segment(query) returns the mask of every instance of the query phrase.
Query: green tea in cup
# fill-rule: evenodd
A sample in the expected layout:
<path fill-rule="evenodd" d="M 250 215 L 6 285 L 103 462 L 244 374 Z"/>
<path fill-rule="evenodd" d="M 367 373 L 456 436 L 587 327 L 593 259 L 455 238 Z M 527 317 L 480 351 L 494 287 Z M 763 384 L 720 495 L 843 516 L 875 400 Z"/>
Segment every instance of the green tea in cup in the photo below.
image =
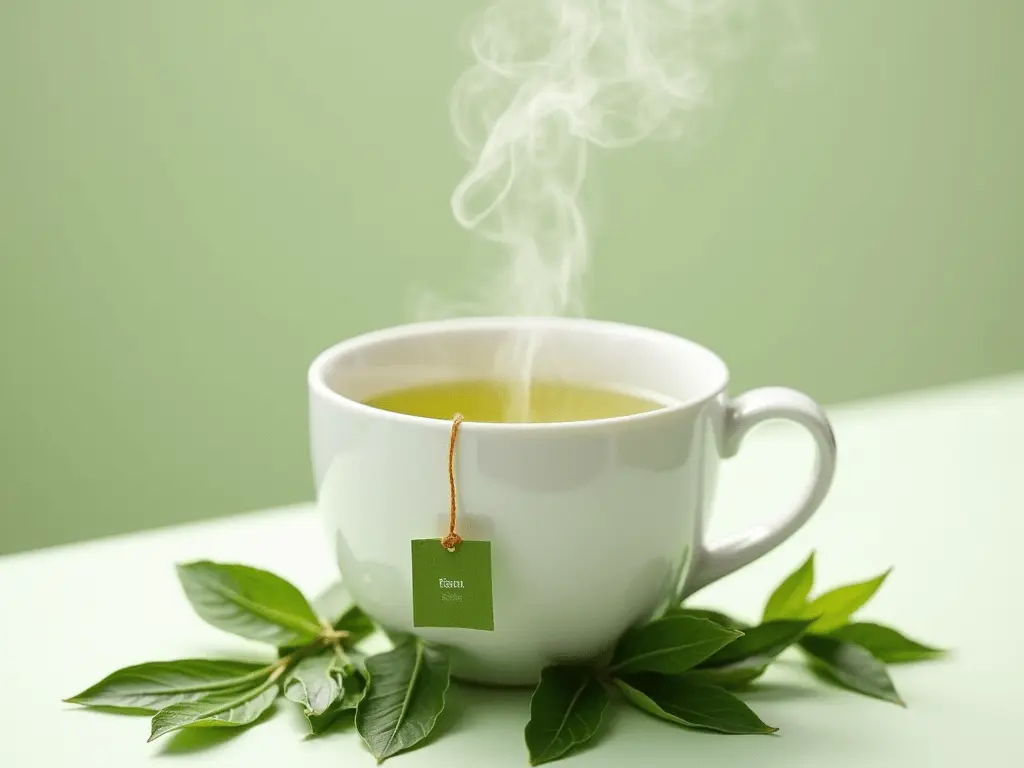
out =
<path fill-rule="evenodd" d="M 584 421 L 625 416 L 657 410 L 665 405 L 650 398 L 620 390 L 577 383 L 550 381 L 531 382 L 526 393 L 517 383 L 498 380 L 479 379 L 428 383 L 389 391 L 364 399 L 365 404 L 384 410 L 421 417 L 449 420 L 458 412 L 466 421 L 498 423 L 543 423 Z"/>

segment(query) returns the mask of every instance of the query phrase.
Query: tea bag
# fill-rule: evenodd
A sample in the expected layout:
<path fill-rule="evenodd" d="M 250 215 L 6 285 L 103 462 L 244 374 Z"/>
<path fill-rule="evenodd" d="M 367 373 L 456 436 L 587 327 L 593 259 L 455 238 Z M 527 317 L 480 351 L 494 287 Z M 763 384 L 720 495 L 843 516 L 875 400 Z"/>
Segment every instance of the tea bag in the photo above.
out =
<path fill-rule="evenodd" d="M 491 541 L 463 540 L 457 532 L 457 500 L 454 473 L 455 448 L 462 417 L 457 413 L 453 419 L 449 445 L 448 466 L 450 497 L 449 530 L 443 538 L 415 539 L 411 542 L 412 571 L 413 627 L 448 627 L 494 631 L 491 557 Z"/>

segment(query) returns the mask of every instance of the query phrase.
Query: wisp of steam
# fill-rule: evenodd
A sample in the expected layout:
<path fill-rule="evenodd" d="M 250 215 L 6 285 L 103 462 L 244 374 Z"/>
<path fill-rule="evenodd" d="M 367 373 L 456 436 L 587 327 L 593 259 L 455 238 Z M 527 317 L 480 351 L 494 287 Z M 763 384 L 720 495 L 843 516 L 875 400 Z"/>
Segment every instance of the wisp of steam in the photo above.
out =
<path fill-rule="evenodd" d="M 474 62 L 457 82 L 450 101 L 455 134 L 471 165 L 450 199 L 457 223 L 497 245 L 505 261 L 483 293 L 488 310 L 506 315 L 545 316 L 583 313 L 583 279 L 592 250 L 580 197 L 591 147 L 606 149 L 626 147 L 647 139 L 673 139 L 686 127 L 684 117 L 709 99 L 715 66 L 736 52 L 736 33 L 751 18 L 758 0 L 496 0 L 477 16 L 468 33 Z M 532 361 L 542 340 L 534 331 L 517 334 L 496 360 L 496 374 L 516 386 L 514 421 L 528 413 Z"/>

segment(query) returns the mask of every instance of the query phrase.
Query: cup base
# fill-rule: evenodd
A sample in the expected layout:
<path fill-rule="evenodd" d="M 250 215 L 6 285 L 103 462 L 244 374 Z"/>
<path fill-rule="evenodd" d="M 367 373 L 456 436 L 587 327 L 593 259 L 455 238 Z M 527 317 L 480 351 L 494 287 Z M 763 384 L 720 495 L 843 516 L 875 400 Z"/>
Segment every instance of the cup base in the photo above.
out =
<path fill-rule="evenodd" d="M 452 679 L 461 683 L 490 688 L 531 688 L 536 686 L 540 679 L 542 665 L 527 663 L 521 660 L 516 662 L 509 659 L 495 660 L 485 660 L 474 654 L 468 654 L 455 649 L 449 649 Z"/>
<path fill-rule="evenodd" d="M 503 679 L 494 679 L 488 678 L 484 679 L 474 676 L 467 676 L 453 671 L 452 676 L 452 680 L 462 685 L 476 688 L 491 689 L 525 690 L 533 690 L 539 681 L 539 675 L 535 680 L 517 679 L 513 678 Z"/>

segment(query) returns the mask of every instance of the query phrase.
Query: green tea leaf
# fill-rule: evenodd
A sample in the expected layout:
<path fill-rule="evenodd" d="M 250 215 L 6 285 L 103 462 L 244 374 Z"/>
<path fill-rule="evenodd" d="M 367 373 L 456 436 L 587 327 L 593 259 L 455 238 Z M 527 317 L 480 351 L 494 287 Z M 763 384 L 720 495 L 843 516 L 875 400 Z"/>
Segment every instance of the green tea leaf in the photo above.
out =
<path fill-rule="evenodd" d="M 704 618 L 726 628 L 739 630 L 743 631 L 748 625 L 741 621 L 721 612 L 709 609 L 695 608 L 684 607 L 672 608 L 667 615 L 683 615 L 695 618 Z"/>
<path fill-rule="evenodd" d="M 744 634 L 702 662 L 700 667 L 721 667 L 752 658 L 763 659 L 763 663 L 768 664 L 783 651 L 798 641 L 813 623 L 815 619 L 779 619 L 765 622 L 758 626 L 745 629 Z"/>
<path fill-rule="evenodd" d="M 767 601 L 762 617 L 763 621 L 788 618 L 804 618 L 808 597 L 813 587 L 814 581 L 814 553 L 812 552 L 806 561 L 780 584 Z"/>
<path fill-rule="evenodd" d="M 814 619 L 788 619 L 768 621 L 758 626 L 746 629 L 744 635 L 703 661 L 684 675 L 688 681 L 697 684 L 713 685 L 730 690 L 744 689 L 762 675 L 782 651 L 799 641 Z"/>
<path fill-rule="evenodd" d="M 815 616 L 819 617 L 809 630 L 816 633 L 824 633 L 837 628 L 848 622 L 853 613 L 865 604 L 877 591 L 890 573 L 891 569 L 874 578 L 866 581 L 839 587 L 821 595 L 811 602 L 804 616 Z"/>
<path fill-rule="evenodd" d="M 237 727 L 253 723 L 272 706 L 279 692 L 274 678 L 269 678 L 257 687 L 244 687 L 224 690 L 195 701 L 174 704 L 157 712 L 152 719 L 150 741 L 170 732 L 189 727 Z"/>
<path fill-rule="evenodd" d="M 616 684 L 629 702 L 646 712 L 662 719 L 684 726 L 711 730 L 729 734 L 769 734 L 775 732 L 777 728 L 766 725 L 748 706 L 729 692 L 715 686 L 696 684 L 682 677 L 645 674 L 615 680 Z"/>
<path fill-rule="evenodd" d="M 178 566 L 178 576 L 187 597 L 198 615 L 213 626 L 243 637 L 280 646 L 303 644 L 314 640 L 322 629 L 314 611 L 298 589 L 283 579 L 269 572 L 246 566 L 200 561 Z"/>
<path fill-rule="evenodd" d="M 672 674 L 686 671 L 743 635 L 739 631 L 726 628 L 706 619 L 679 614 L 670 614 L 648 624 L 630 629 L 620 640 L 616 648 L 609 671 L 619 676 L 645 671 Z"/>
<path fill-rule="evenodd" d="M 384 633 L 394 647 L 402 645 L 406 643 L 415 641 L 415 635 L 406 631 L 390 629 L 383 629 Z"/>
<path fill-rule="evenodd" d="M 154 713 L 175 703 L 194 701 L 218 690 L 256 683 L 270 674 L 270 668 L 265 665 L 231 661 L 196 659 L 184 659 L 174 661 L 150 662 L 126 667 L 112 673 L 98 683 L 64 701 L 88 706 L 112 708 L 127 713 Z"/>
<path fill-rule="evenodd" d="M 417 744 L 430 733 L 444 708 L 446 692 L 450 681 L 449 661 L 440 651 L 427 647 L 419 638 L 412 638 L 387 652 L 370 657 L 366 664 L 369 677 L 367 689 L 357 708 L 355 721 L 357 729 L 367 746 L 380 762 Z"/>
<path fill-rule="evenodd" d="M 303 706 L 305 715 L 322 715 L 343 692 L 335 669 L 339 661 L 332 648 L 318 654 L 301 659 L 289 672 L 284 684 L 284 694 L 290 700 Z"/>
<path fill-rule="evenodd" d="M 540 681 L 531 698 L 530 720 L 525 729 L 525 738 L 532 766 L 555 760 L 592 739 L 599 729 L 603 715 L 609 700 L 607 692 L 592 670 L 586 667 L 554 666 L 543 669 Z"/>
<path fill-rule="evenodd" d="M 947 652 L 943 649 L 931 647 L 906 637 L 896 630 L 886 626 L 874 623 L 853 623 L 835 629 L 827 636 L 840 640 L 853 643 L 867 649 L 877 659 L 888 664 L 911 662 L 938 658 Z"/>
<path fill-rule="evenodd" d="M 885 665 L 863 647 L 828 636 L 808 635 L 801 640 L 800 646 L 811 656 L 812 669 L 825 679 L 838 683 L 844 687 L 869 696 L 905 706 L 888 675 Z"/>
<path fill-rule="evenodd" d="M 751 657 L 741 661 L 718 667 L 698 667 L 681 674 L 680 677 L 693 684 L 710 685 L 730 690 L 741 690 L 748 687 L 766 672 L 774 657 Z"/>
<path fill-rule="evenodd" d="M 314 715 L 306 714 L 306 719 L 312 736 L 320 735 L 342 720 L 342 714 L 355 711 L 365 692 L 365 683 L 361 675 L 357 673 L 343 677 L 339 682 L 341 689 L 341 696 L 335 699 L 327 710 L 322 715 Z"/>
<path fill-rule="evenodd" d="M 347 648 L 358 643 L 376 632 L 377 628 L 372 619 L 358 606 L 352 606 L 333 623 L 334 630 L 346 631 L 350 635 L 342 641 Z"/>

